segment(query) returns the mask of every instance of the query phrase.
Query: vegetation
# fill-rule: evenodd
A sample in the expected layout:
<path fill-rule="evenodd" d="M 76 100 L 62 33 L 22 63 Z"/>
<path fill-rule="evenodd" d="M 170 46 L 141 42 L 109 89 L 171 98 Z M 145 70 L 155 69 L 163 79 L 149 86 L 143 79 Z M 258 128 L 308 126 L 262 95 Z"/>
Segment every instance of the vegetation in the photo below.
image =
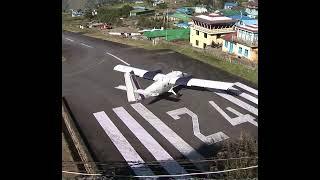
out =
<path fill-rule="evenodd" d="M 178 45 L 166 42 L 163 42 L 153 46 L 151 41 L 147 41 L 139 40 L 140 41 L 130 39 L 114 37 L 115 36 L 107 36 L 100 34 L 102 33 L 89 33 L 85 35 L 97 38 L 103 39 L 128 45 L 142 48 L 150 50 L 163 49 L 170 49 L 179 53 L 195 59 L 203 62 L 223 70 L 230 73 L 234 75 L 245 79 L 257 85 L 258 83 L 258 68 L 254 69 L 250 69 L 240 64 L 232 64 L 224 60 L 221 60 L 208 53 L 202 52 L 197 51 L 188 44 L 184 45 Z"/>
<path fill-rule="evenodd" d="M 88 30 L 83 30 L 78 27 L 88 21 L 83 17 L 71 17 L 71 14 L 69 13 L 63 13 L 62 16 L 62 26 L 63 30 L 65 30 L 73 32 L 85 32 Z"/>
<path fill-rule="evenodd" d="M 91 9 L 85 12 L 84 17 L 71 17 L 70 13 L 63 13 L 63 30 L 66 30 L 74 32 L 82 32 L 86 35 L 117 42 L 152 50 L 153 49 L 170 49 L 177 52 L 198 60 L 211 65 L 217 67 L 237 76 L 241 77 L 258 85 L 258 68 L 250 69 L 243 65 L 239 64 L 235 64 L 228 62 L 215 54 L 211 54 L 204 51 L 197 50 L 189 45 L 187 41 L 181 44 L 177 44 L 165 42 L 161 42 L 156 45 L 152 46 L 150 41 L 137 40 L 118 38 L 119 37 L 114 38 L 111 36 L 107 36 L 100 33 L 95 29 L 80 29 L 79 26 L 80 25 L 95 19 L 101 22 L 111 23 L 115 25 L 120 25 L 122 22 L 121 17 L 128 17 L 131 9 L 133 9 L 130 5 L 132 4 L 126 3 L 125 5 L 117 3 L 111 6 L 103 6 L 98 8 L 98 12 L 97 16 L 92 16 Z M 150 18 L 147 16 L 143 16 L 139 17 L 134 17 L 138 19 L 137 26 L 144 28 L 158 28 L 165 27 L 166 29 L 165 17 L 158 19 Z M 188 2 L 195 2 L 196 4 L 200 4 L 206 0 L 191 0 Z M 225 2 L 222 0 L 215 0 L 218 1 Z"/>
<path fill-rule="evenodd" d="M 254 138 L 249 135 L 245 133 L 241 133 L 240 139 L 234 140 L 227 140 L 222 143 L 222 148 L 218 154 L 217 152 L 216 159 L 226 159 L 218 162 L 213 166 L 211 168 L 212 171 L 219 171 L 223 170 L 232 169 L 243 168 L 258 165 L 258 143 Z M 233 179 L 240 179 L 257 178 L 258 174 L 257 168 L 253 168 L 255 169 L 241 170 L 224 173 L 219 176 L 213 176 L 214 178 Z"/>
<path fill-rule="evenodd" d="M 153 2 L 151 1 L 153 0 L 144 0 L 144 1 L 146 4 L 151 6 Z"/>
<path fill-rule="evenodd" d="M 165 23 L 164 18 L 157 19 L 153 18 L 148 18 L 144 16 L 140 16 L 142 17 L 139 17 L 137 25 L 138 26 L 142 28 L 158 28 L 165 27 Z"/>
<path fill-rule="evenodd" d="M 125 5 L 120 8 L 114 9 L 115 8 L 103 7 L 99 8 L 97 14 L 97 19 L 101 22 L 110 23 L 118 25 L 122 23 L 121 19 L 120 18 L 128 17 L 130 13 L 131 9 L 132 10 L 134 9 L 132 7 L 128 5 Z"/>
<path fill-rule="evenodd" d="M 167 3 L 160 3 L 162 4 L 158 4 L 157 7 L 160 9 L 164 9 L 168 8 L 168 7 Z"/>
<path fill-rule="evenodd" d="M 91 20 L 95 17 L 92 15 L 92 9 L 87 9 L 84 13 L 84 17 L 89 20 Z"/>

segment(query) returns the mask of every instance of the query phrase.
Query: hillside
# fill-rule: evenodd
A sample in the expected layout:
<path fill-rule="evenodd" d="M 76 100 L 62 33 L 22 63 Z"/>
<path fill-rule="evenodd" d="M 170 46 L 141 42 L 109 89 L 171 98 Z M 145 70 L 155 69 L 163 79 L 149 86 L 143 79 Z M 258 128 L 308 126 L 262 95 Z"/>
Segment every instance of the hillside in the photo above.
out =
<path fill-rule="evenodd" d="M 62 10 L 77 9 L 83 9 L 87 7 L 94 7 L 95 5 L 100 3 L 101 4 L 108 2 L 110 2 L 110 0 L 62 0 Z"/>

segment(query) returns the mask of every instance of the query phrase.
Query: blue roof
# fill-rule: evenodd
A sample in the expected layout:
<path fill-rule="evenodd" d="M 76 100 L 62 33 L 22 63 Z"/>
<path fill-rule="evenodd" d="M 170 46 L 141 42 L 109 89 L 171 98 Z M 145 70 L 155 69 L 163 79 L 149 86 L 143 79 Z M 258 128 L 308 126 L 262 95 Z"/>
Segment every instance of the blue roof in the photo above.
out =
<path fill-rule="evenodd" d="M 226 6 L 237 6 L 238 4 L 237 3 L 227 2 L 223 5 Z"/>
<path fill-rule="evenodd" d="M 249 25 L 258 24 L 258 20 L 254 19 L 250 20 L 241 20 L 244 24 Z"/>
<path fill-rule="evenodd" d="M 244 16 L 244 14 L 241 18 L 241 15 L 236 15 L 232 16 L 229 16 L 230 18 L 238 20 L 255 20 L 247 16 Z"/>
<path fill-rule="evenodd" d="M 183 28 L 188 28 L 189 26 L 190 25 L 186 22 L 182 22 L 184 23 L 179 23 L 175 26 Z"/>

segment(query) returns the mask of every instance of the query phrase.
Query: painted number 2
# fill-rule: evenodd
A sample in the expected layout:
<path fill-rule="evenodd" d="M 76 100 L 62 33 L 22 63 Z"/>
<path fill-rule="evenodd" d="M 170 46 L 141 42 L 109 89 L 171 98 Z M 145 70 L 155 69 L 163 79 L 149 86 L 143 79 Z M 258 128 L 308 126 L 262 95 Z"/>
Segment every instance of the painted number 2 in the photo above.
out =
<path fill-rule="evenodd" d="M 211 144 L 222 141 L 229 138 L 227 135 L 220 131 L 220 132 L 215 133 L 208 136 L 203 135 L 200 131 L 198 116 L 187 108 L 185 107 L 183 108 L 178 109 L 170 111 L 169 111 L 166 113 L 172 117 L 172 118 L 176 120 L 180 119 L 180 117 L 179 115 L 187 114 L 192 117 L 193 131 L 194 135 L 199 138 L 199 139 L 205 143 L 210 145 Z"/>
<path fill-rule="evenodd" d="M 177 110 L 168 111 L 167 114 L 176 120 L 180 119 L 180 115 L 187 114 L 192 118 L 193 132 L 195 136 L 205 143 L 210 145 L 211 144 L 219 142 L 229 138 L 227 135 L 222 132 L 221 131 L 207 136 L 203 135 L 200 131 L 198 116 L 190 110 L 188 108 L 184 107 L 185 108 L 175 109 Z M 254 117 L 248 114 L 242 114 L 234 109 L 230 107 L 225 108 L 231 112 L 238 116 L 234 118 L 232 118 L 225 113 L 217 104 L 212 101 L 209 101 L 209 103 L 233 126 L 238 125 L 245 122 L 248 122 L 258 127 L 258 122 L 254 121 Z"/>

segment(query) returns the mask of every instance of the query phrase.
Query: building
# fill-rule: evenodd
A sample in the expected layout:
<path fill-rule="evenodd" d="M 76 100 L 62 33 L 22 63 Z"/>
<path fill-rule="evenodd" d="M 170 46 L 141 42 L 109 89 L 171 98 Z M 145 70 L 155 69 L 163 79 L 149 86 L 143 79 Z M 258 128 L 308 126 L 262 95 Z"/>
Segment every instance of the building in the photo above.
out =
<path fill-rule="evenodd" d="M 131 11 L 130 12 L 130 16 L 134 16 L 145 15 L 153 14 L 156 12 L 152 9 L 149 9 L 145 8 L 143 9 L 135 9 Z"/>
<path fill-rule="evenodd" d="M 177 27 L 183 28 L 187 29 L 185 28 L 189 28 L 190 24 L 187 22 L 184 22 L 176 24 Z"/>
<path fill-rule="evenodd" d="M 224 4 L 224 9 L 231 9 L 239 5 L 237 3 L 227 2 Z"/>
<path fill-rule="evenodd" d="M 253 18 L 257 18 L 258 16 L 258 0 L 254 0 L 256 1 L 250 1 L 247 3 L 245 12 L 247 13 L 249 17 Z"/>
<path fill-rule="evenodd" d="M 257 62 L 258 60 L 258 25 L 238 25 L 235 27 L 236 31 L 237 32 L 229 34 L 223 37 L 222 36 L 223 42 L 222 51 L 227 52 L 231 54 L 233 54 L 239 57 L 243 57 L 250 60 L 251 61 Z"/>
<path fill-rule="evenodd" d="M 190 44 L 195 47 L 201 48 L 205 48 L 210 45 L 215 44 L 222 44 L 222 41 L 221 36 L 230 33 L 235 32 L 234 27 L 234 26 L 237 21 L 230 18 L 214 13 L 210 13 L 212 14 L 204 15 L 204 14 L 192 17 L 193 24 L 190 27 Z"/>
<path fill-rule="evenodd" d="M 176 9 L 176 13 L 180 13 L 190 15 L 192 15 L 194 11 L 192 10 L 194 9 L 186 7 L 183 7 Z"/>
<path fill-rule="evenodd" d="M 203 5 L 201 6 L 199 6 L 195 7 L 195 13 L 204 13 L 208 12 L 207 8 Z"/>
<path fill-rule="evenodd" d="M 80 10 L 75 10 L 71 9 L 71 16 L 74 17 L 78 17 L 83 16 L 84 13 Z"/>
<path fill-rule="evenodd" d="M 238 21 L 237 25 L 258 25 L 258 20 L 256 19 L 242 19 Z"/>
<path fill-rule="evenodd" d="M 246 16 L 247 14 L 245 11 L 245 9 L 221 9 L 220 11 L 219 9 L 219 14 L 221 14 L 221 15 L 229 17 L 234 16 Z"/>
<path fill-rule="evenodd" d="M 170 14 L 168 15 L 169 21 L 181 21 L 186 22 L 191 21 L 191 18 L 192 16 L 186 14 L 180 13 L 172 13 L 174 14 Z"/>
<path fill-rule="evenodd" d="M 143 1 L 135 1 L 135 4 L 143 4 L 145 2 Z"/>
<path fill-rule="evenodd" d="M 232 16 L 226 16 L 236 20 L 240 21 L 241 20 L 256 20 L 254 19 L 244 15 L 234 15 Z"/>
<path fill-rule="evenodd" d="M 247 16 L 237 15 L 233 16 L 229 16 L 229 17 L 238 21 L 236 24 L 237 25 L 241 25 L 245 24 L 248 25 L 252 25 L 256 24 L 256 25 L 258 24 L 258 20 L 256 19 L 251 18 Z"/>
<path fill-rule="evenodd" d="M 154 0 L 152 5 L 155 7 L 156 6 L 160 4 L 164 4 L 165 3 L 164 0 Z"/>
<path fill-rule="evenodd" d="M 146 38 L 150 40 L 157 41 L 161 40 L 160 39 L 168 41 L 183 40 L 188 40 L 190 35 L 190 31 L 191 30 L 182 28 L 180 29 L 171 29 L 147 31 L 143 33 Z"/>

